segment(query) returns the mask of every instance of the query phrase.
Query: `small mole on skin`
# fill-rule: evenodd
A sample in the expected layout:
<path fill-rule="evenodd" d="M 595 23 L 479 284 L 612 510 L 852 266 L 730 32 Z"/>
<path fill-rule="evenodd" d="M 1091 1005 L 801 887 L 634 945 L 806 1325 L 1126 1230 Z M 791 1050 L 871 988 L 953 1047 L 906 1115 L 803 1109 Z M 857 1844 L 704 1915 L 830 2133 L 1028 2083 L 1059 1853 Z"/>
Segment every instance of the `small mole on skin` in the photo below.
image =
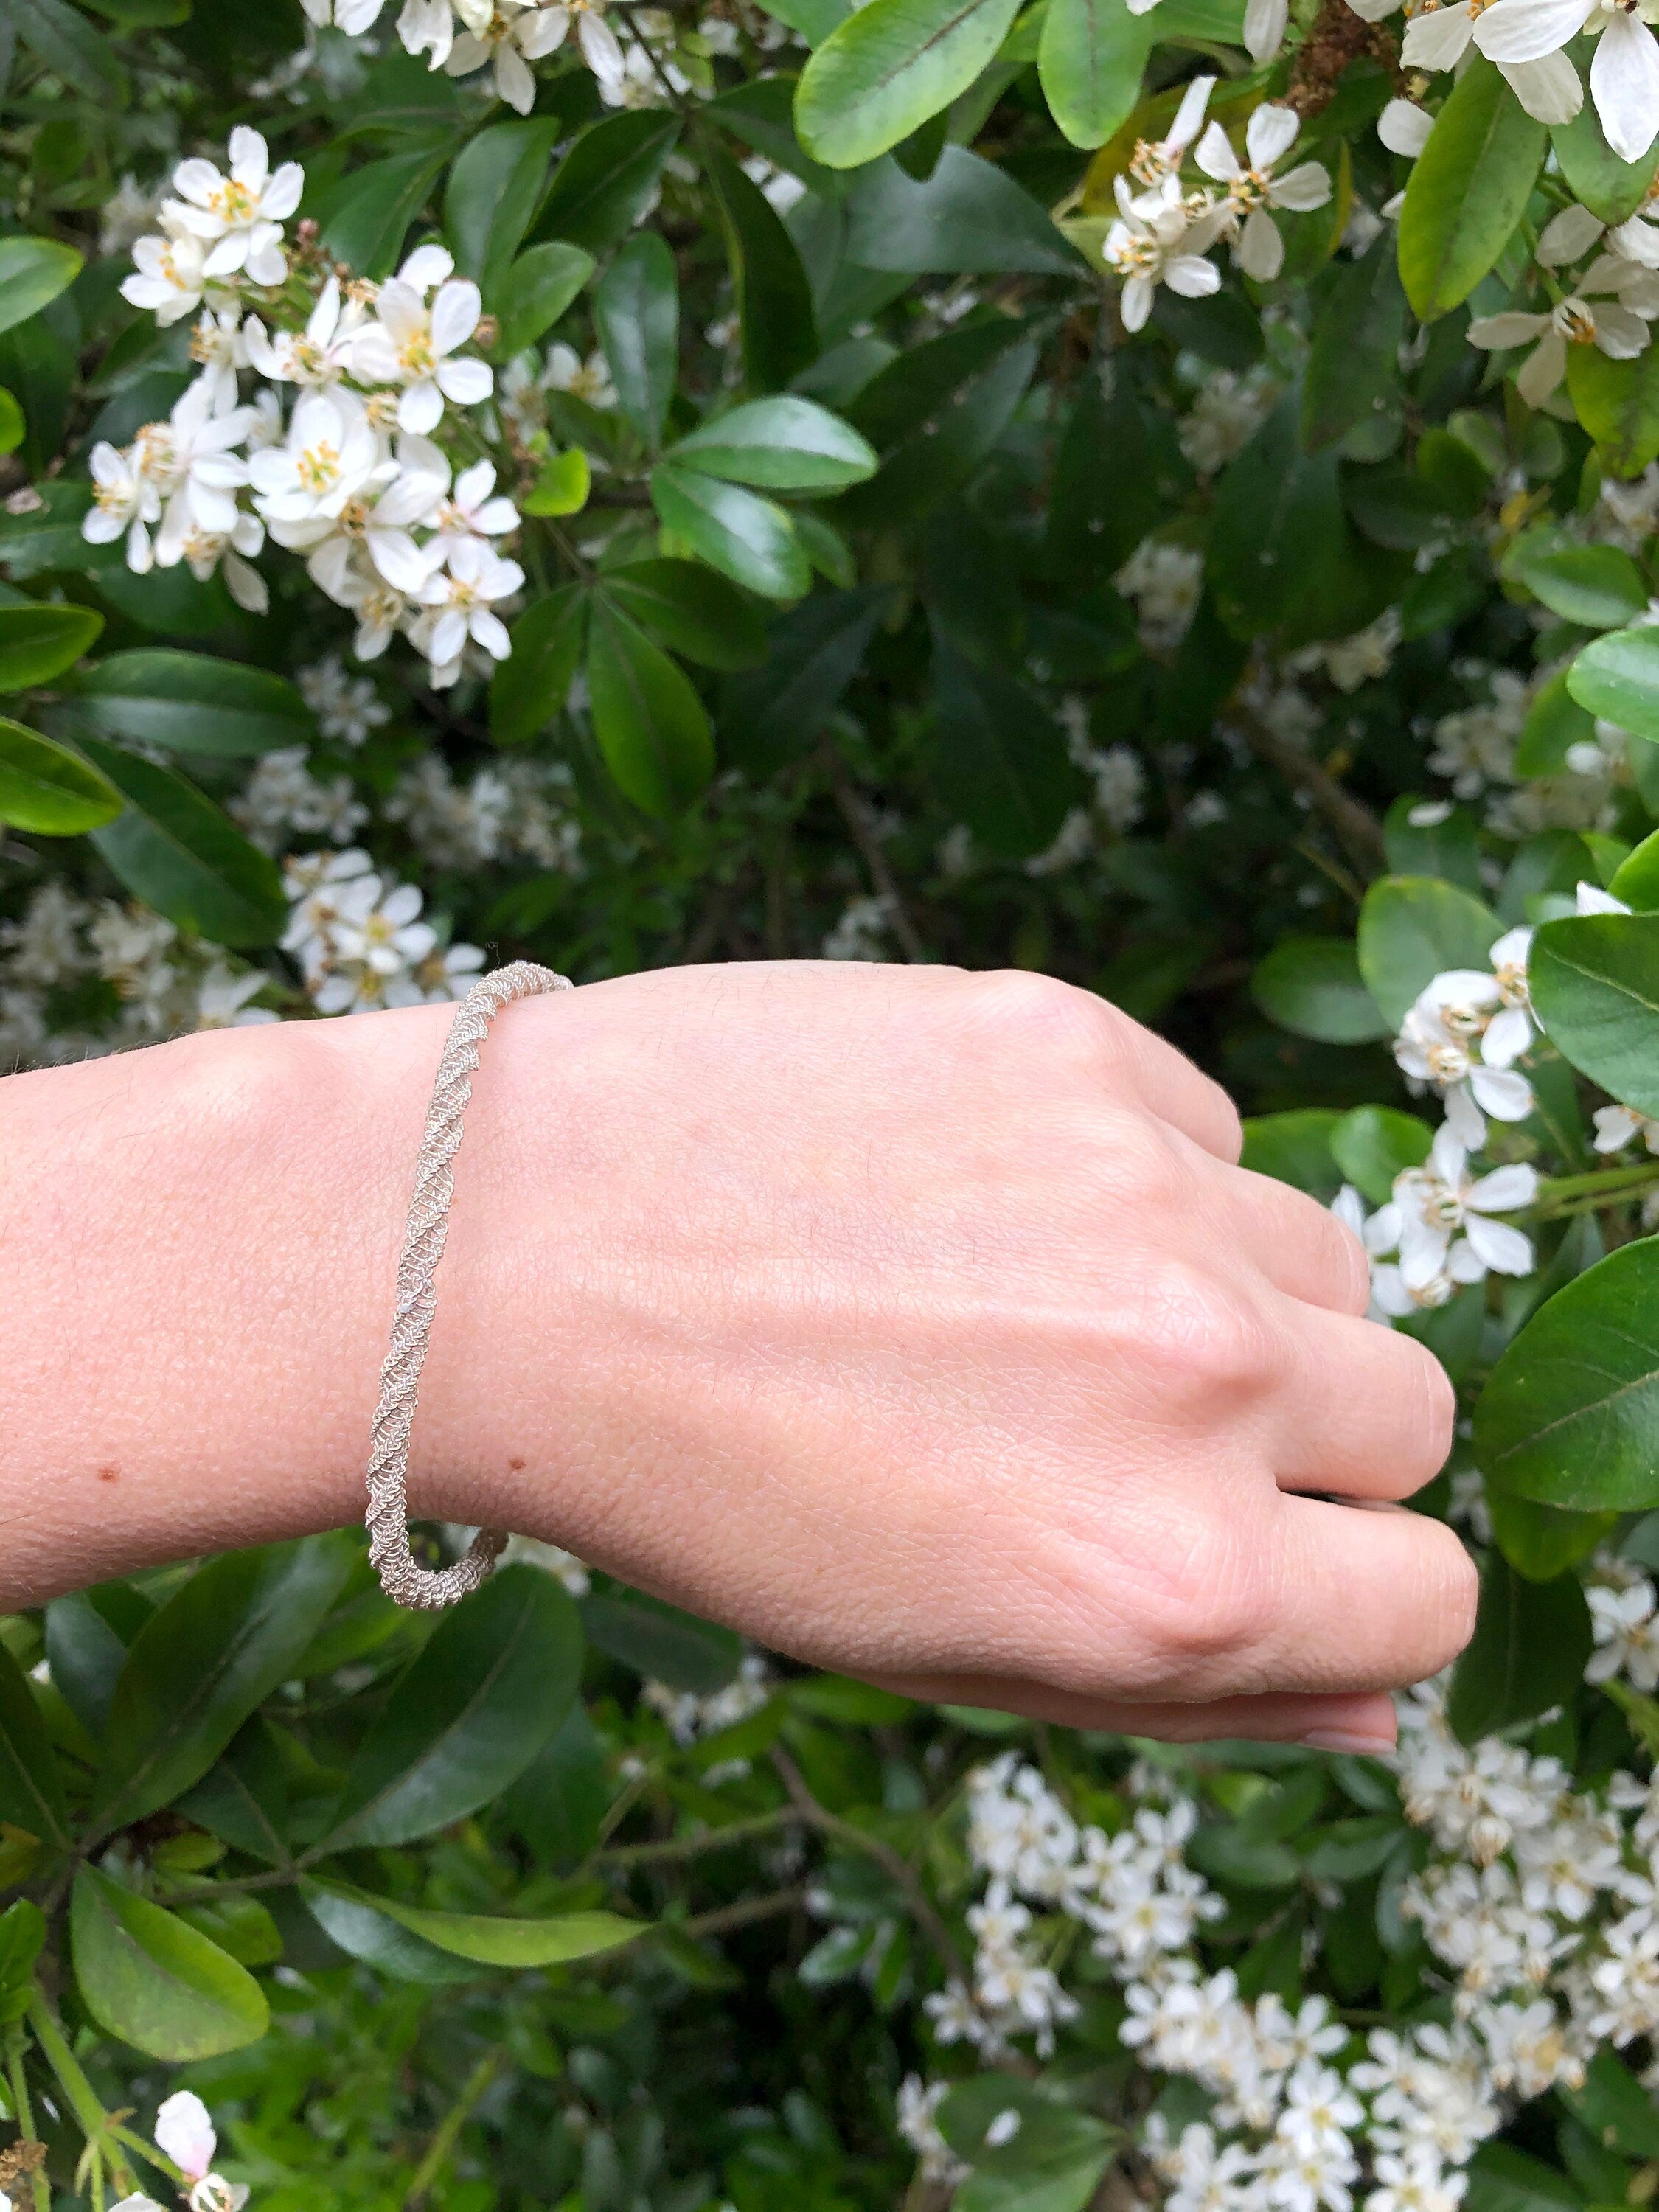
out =
<path fill-rule="evenodd" d="M 509 1469 L 515 1472 L 523 1470 L 526 1463 L 523 1458 L 511 1457 L 508 1462 Z"/>
<path fill-rule="evenodd" d="M 98 1471 L 98 1480 L 106 1483 L 114 1483 L 119 1480 L 119 1468 L 114 1464 L 102 1466 Z"/>

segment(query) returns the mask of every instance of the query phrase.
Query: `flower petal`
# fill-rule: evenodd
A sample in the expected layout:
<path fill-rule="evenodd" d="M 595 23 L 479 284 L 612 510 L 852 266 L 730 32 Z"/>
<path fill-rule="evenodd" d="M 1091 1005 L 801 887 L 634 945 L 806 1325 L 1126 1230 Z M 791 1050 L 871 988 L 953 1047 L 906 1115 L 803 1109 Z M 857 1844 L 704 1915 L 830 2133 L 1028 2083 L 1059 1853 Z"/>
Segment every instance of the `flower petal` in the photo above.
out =
<path fill-rule="evenodd" d="M 1590 89 L 1608 146 L 1624 161 L 1633 162 L 1644 158 L 1659 131 L 1659 44 L 1645 24 L 1633 15 L 1615 10 L 1597 43 L 1590 70 Z M 1492 15 L 1513 0 L 1498 0 Z"/>
<path fill-rule="evenodd" d="M 1483 12 L 1473 27 L 1474 41 L 1482 53 L 1497 63 L 1535 61 L 1562 48 L 1578 33 L 1590 11 L 1584 0 L 1498 0 Z"/>

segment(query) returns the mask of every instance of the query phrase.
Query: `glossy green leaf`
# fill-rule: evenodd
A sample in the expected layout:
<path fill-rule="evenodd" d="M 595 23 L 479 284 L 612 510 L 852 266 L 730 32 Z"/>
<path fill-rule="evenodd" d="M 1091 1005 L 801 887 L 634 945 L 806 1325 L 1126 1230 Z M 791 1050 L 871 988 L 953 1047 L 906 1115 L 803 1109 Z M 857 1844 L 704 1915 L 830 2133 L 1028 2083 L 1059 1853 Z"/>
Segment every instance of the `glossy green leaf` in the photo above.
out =
<path fill-rule="evenodd" d="M 1659 912 L 1659 831 L 1655 831 L 1636 846 L 1618 867 L 1607 886 L 1609 893 L 1638 913 Z"/>
<path fill-rule="evenodd" d="M 936 723 L 931 780 L 941 802 L 951 816 L 966 823 L 978 842 L 998 858 L 1018 860 L 1041 851 L 1051 843 L 1080 793 L 1079 779 L 1068 755 L 1063 734 L 1037 696 L 997 666 L 978 665 L 943 635 L 935 640 Z"/>
<path fill-rule="evenodd" d="M 584 1911 L 532 1918 L 462 1914 L 418 1908 L 390 1898 L 374 1896 L 341 1882 L 313 1883 L 313 1890 L 325 1888 L 335 1897 L 380 1914 L 442 1952 L 479 1966 L 519 1971 L 562 1964 L 611 1950 L 647 1933 L 646 1924 L 603 1911 Z"/>
<path fill-rule="evenodd" d="M 29 1684 L 3 1644 L 0 1644 L 0 1802 L 5 1819 L 58 1849 L 68 1842 L 68 1816 L 58 1771 L 48 1735 Z"/>
<path fill-rule="evenodd" d="M 586 672 L 594 734 L 611 774 L 624 794 L 646 811 L 663 817 L 678 812 L 700 795 L 713 775 L 714 758 L 712 732 L 703 704 L 680 668 L 633 622 L 601 597 L 593 603 L 589 628 Z"/>
<path fill-rule="evenodd" d="M 508 1566 L 445 1618 L 398 1684 L 352 1765 L 328 1836 L 331 1847 L 403 1843 L 434 1832 L 478 1808 L 514 1780 L 561 1723 L 577 1690 L 582 1641 L 573 1603 L 554 1579 L 526 1565 Z"/>
<path fill-rule="evenodd" d="M 117 876 L 136 896 L 183 927 L 232 947 L 266 945 L 280 938 L 289 912 L 276 862 L 250 842 L 214 804 L 174 771 L 88 736 L 82 741 L 92 762 L 127 803 L 118 818 L 92 833 L 100 852 Z"/>
<path fill-rule="evenodd" d="M 1560 2094 L 1570 2112 L 1602 2143 L 1630 2158 L 1650 2160 L 1659 2156 L 1659 2112 L 1651 2095 L 1613 2050 L 1603 2046 L 1590 2058 L 1583 2084 L 1576 2088 L 1564 2085 Z"/>
<path fill-rule="evenodd" d="M 1611 544 L 1562 546 L 1505 562 L 1506 573 L 1514 574 L 1546 607 L 1564 620 L 1588 628 L 1614 629 L 1645 611 L 1649 592 L 1640 571 L 1629 556 Z"/>
<path fill-rule="evenodd" d="M 699 1619 L 641 1592 L 617 1584 L 595 1589 L 580 1601 L 585 1634 L 596 1648 L 641 1675 L 701 1696 L 710 1696 L 724 1687 L 736 1677 L 743 1653 L 742 1641 L 729 1629 Z"/>
<path fill-rule="evenodd" d="M 306 1877 L 297 1886 L 307 1911 L 338 1951 L 398 1981 L 438 1987 L 478 1979 L 478 1968 L 418 1936 L 381 1908 L 383 1900 L 327 1878 Z"/>
<path fill-rule="evenodd" d="M 498 317 L 499 334 L 492 350 L 501 361 L 509 361 L 540 339 L 562 317 L 592 276 L 595 265 L 592 255 L 579 246 L 564 240 L 550 240 L 526 248 L 496 280 L 492 292 L 485 295 L 485 307 Z"/>
<path fill-rule="evenodd" d="M 1613 153 L 1607 143 L 1594 99 L 1586 100 L 1571 122 L 1551 128 L 1551 143 L 1565 181 L 1575 198 L 1606 223 L 1620 224 L 1642 206 L 1659 167 L 1659 138 L 1639 161 L 1628 164 Z"/>
<path fill-rule="evenodd" d="M 1606 719 L 1637 736 L 1659 742 L 1659 630 L 1643 628 L 1617 631 L 1595 640 L 1581 652 L 1567 672 L 1567 687 L 1571 697 L 1591 715 Z"/>
<path fill-rule="evenodd" d="M 659 110 L 645 109 L 606 115 L 578 134 L 554 175 L 536 219 L 533 233 L 538 240 L 562 240 L 599 253 L 629 235 L 657 191 L 664 165 L 679 135 L 679 119 Z"/>
<path fill-rule="evenodd" d="M 89 2014 L 105 2031 L 151 2057 L 177 2063 L 214 2057 L 258 2040 L 270 2023 L 266 1998 L 252 1978 L 212 1941 L 168 1911 L 135 1894 L 90 1865 L 82 1865 L 76 1875 L 70 1917 L 76 1982 Z"/>
<path fill-rule="evenodd" d="M 753 603 L 721 576 L 696 562 L 648 558 L 605 571 L 603 586 L 605 595 L 660 644 L 702 665 L 729 672 L 754 668 L 766 658 L 767 639 L 764 620 Z"/>
<path fill-rule="evenodd" d="M 0 821 L 39 836 L 72 836 L 88 833 L 112 822 L 123 811 L 123 796 L 107 777 L 78 755 L 9 718 L 0 717 Z"/>
<path fill-rule="evenodd" d="M 779 390 L 812 363 L 818 351 L 812 290 L 795 242 L 760 188 L 714 139 L 705 144 L 705 172 L 714 193 L 738 317 L 745 382 L 752 392 Z"/>
<path fill-rule="evenodd" d="M 847 412 L 854 425 L 883 453 L 882 465 L 873 478 L 843 493 L 836 508 L 836 519 L 854 527 L 878 526 L 917 517 L 954 493 L 997 444 L 1021 401 L 1036 366 L 1036 345 L 1010 317 L 951 332 L 902 355 L 873 379 Z"/>
<path fill-rule="evenodd" d="M 796 97 L 796 125 L 801 143 L 811 155 L 833 168 L 855 167 L 888 151 L 969 87 L 992 60 L 1013 21 L 1019 0 L 868 0 L 831 33 L 809 60 Z"/>
<path fill-rule="evenodd" d="M 1168 510 L 1178 504 L 1191 483 L 1191 471 L 1165 416 L 1141 404 L 1129 376 L 1117 374 L 1106 390 L 1102 374 L 1092 368 L 1079 380 L 1075 400 L 1057 453 L 1047 531 L 1047 550 L 1060 573 L 1114 574 Z"/>
<path fill-rule="evenodd" d="M 1568 351 L 1566 392 L 1580 422 L 1595 441 L 1606 472 L 1619 477 L 1638 476 L 1659 453 L 1659 366 L 1650 358 L 1650 348 L 1634 359 L 1613 360 L 1593 346 L 1570 346 Z"/>
<path fill-rule="evenodd" d="M 754 672 L 725 687 L 720 715 L 723 753 L 761 777 L 805 751 L 817 741 L 860 666 L 882 617 L 893 603 L 891 592 L 880 587 L 814 595 L 772 624 L 766 659 Z"/>
<path fill-rule="evenodd" d="M 812 400 L 780 394 L 739 405 L 705 422 L 672 448 L 669 459 L 707 475 L 750 485 L 788 491 L 836 490 L 870 477 L 878 467 L 878 457 L 867 441 L 849 424 Z"/>
<path fill-rule="evenodd" d="M 554 147 L 562 132 L 556 118 L 533 118 L 489 125 L 469 140 L 450 166 L 444 198 L 444 232 L 459 274 L 477 280 L 487 300 L 501 289 L 544 191 Z"/>
<path fill-rule="evenodd" d="M 278 1741 L 268 1723 L 258 1714 L 246 1724 L 208 1773 L 176 1805 L 179 1814 L 237 1850 L 273 1865 L 287 1863 L 289 1801 L 287 1770 Z"/>
<path fill-rule="evenodd" d="M 1297 1109 L 1245 1119 L 1243 1164 L 1254 1172 L 1273 1176 L 1328 1203 L 1343 1178 L 1331 1154 L 1331 1137 L 1343 1117 L 1332 1108 Z"/>
<path fill-rule="evenodd" d="M 75 1592 L 53 1600 L 46 1609 L 45 1638 L 51 1681 L 92 1739 L 102 1742 L 116 1687 L 127 1661 L 127 1644 L 135 1628 L 120 1634 L 86 1592 Z"/>
<path fill-rule="evenodd" d="M 787 600 L 803 597 L 811 586 L 811 569 L 787 511 L 747 489 L 686 466 L 664 462 L 653 471 L 650 482 L 652 498 L 662 523 L 697 555 L 738 583 L 763 597 Z"/>
<path fill-rule="evenodd" d="M 95 1831 L 103 1834 L 131 1824 L 170 1803 L 208 1772 L 252 1713 L 289 1674 L 344 1584 L 354 1559 L 351 1540 L 340 1534 L 264 1549 L 225 1554 L 204 1566 L 138 1630 L 114 1694 L 106 1735 L 105 1762 L 96 1784 L 93 1813 Z"/>
<path fill-rule="evenodd" d="M 52 240 L 24 236 L 0 237 L 0 331 L 7 330 L 34 315 L 72 283 L 83 265 L 82 255 L 71 246 Z"/>
<path fill-rule="evenodd" d="M 1043 206 L 1003 170 L 963 147 L 947 143 L 929 176 L 914 179 L 891 158 L 859 172 L 848 201 L 848 255 L 861 266 L 910 272 L 988 273 L 1022 271 L 1080 277 L 1086 266 Z"/>
<path fill-rule="evenodd" d="M 21 407 L 11 392 L 0 386 L 0 456 L 15 452 L 22 443 L 27 434 L 27 423 Z"/>
<path fill-rule="evenodd" d="M 1534 1006 L 1550 1039 L 1573 1065 L 1623 1102 L 1646 1114 L 1659 1115 L 1659 914 L 1574 915 L 1547 924 L 1534 935 L 1528 968 Z"/>
<path fill-rule="evenodd" d="M 1226 470 L 1217 488 L 1206 568 L 1217 611 L 1224 627 L 1241 641 L 1271 632 L 1290 644 L 1352 634 L 1381 609 L 1372 603 L 1380 587 L 1385 604 L 1392 579 L 1388 571 L 1356 538 L 1343 500 L 1338 460 L 1331 451 L 1309 454 L 1300 446 L 1300 403 L 1290 393 Z"/>
<path fill-rule="evenodd" d="M 1341 1174 L 1373 1206 L 1381 1206 L 1391 1200 L 1394 1180 L 1401 1173 L 1422 1165 L 1428 1157 L 1434 1131 L 1418 1115 L 1387 1107 L 1361 1106 L 1341 1116 L 1329 1133 L 1329 1152 Z"/>
<path fill-rule="evenodd" d="M 662 238 L 654 232 L 641 231 L 617 254 L 594 295 L 595 326 L 612 374 L 620 409 L 653 451 L 660 444 L 664 422 L 678 379 L 679 331 L 678 285 L 673 255 Z"/>
<path fill-rule="evenodd" d="M 0 691 L 13 691 L 46 685 L 73 666 L 95 641 L 103 627 L 102 617 L 91 610 L 68 605 L 47 604 L 0 604 Z"/>
<path fill-rule="evenodd" d="M 1531 118 L 1494 64 L 1477 55 L 1458 79 L 1438 116 L 1427 145 L 1413 167 L 1400 222 L 1399 260 L 1407 296 L 1419 319 L 1430 322 L 1462 302 L 1499 258 L 1526 210 L 1548 139 L 1546 126 Z"/>
<path fill-rule="evenodd" d="M 1468 1745 L 1572 1699 L 1594 1644 L 1588 1607 L 1577 1577 L 1570 1573 L 1540 1583 L 1517 1575 L 1500 1552 L 1492 1552 L 1483 1572 L 1474 1637 L 1455 1663 L 1447 1703 L 1447 1717 L 1458 1738 Z"/>
<path fill-rule="evenodd" d="M 501 1799 L 499 1810 L 538 1866 L 565 1869 L 579 1865 L 599 1840 L 613 1793 L 605 1750 L 584 1706 L 578 1701 L 556 1734 Z"/>
<path fill-rule="evenodd" d="M 127 106 L 131 93 L 130 79 L 106 33 L 100 31 L 65 0 L 30 0 L 27 7 L 18 9 L 15 18 L 18 37 L 44 66 L 95 106 L 118 109 Z"/>
<path fill-rule="evenodd" d="M 1438 802 L 1425 805 L 1419 797 L 1402 794 L 1390 807 L 1383 823 L 1384 850 L 1390 874 L 1442 878 L 1478 896 L 1483 888 L 1480 838 L 1476 818 L 1470 807 Z"/>
<path fill-rule="evenodd" d="M 587 602 L 580 586 L 569 584 L 534 602 L 514 621 L 510 634 L 513 650 L 507 660 L 498 664 L 489 690 L 490 732 L 499 744 L 514 745 L 526 743 L 545 727 L 563 708 L 585 645 Z"/>
<path fill-rule="evenodd" d="M 1335 1043 L 1362 1043 L 1389 1034 L 1390 1029 L 1361 976 L 1354 944 L 1347 939 L 1285 938 L 1258 963 L 1250 978 L 1251 996 L 1270 1019 L 1298 1035 Z"/>
<path fill-rule="evenodd" d="M 1515 773 L 1524 778 L 1563 773 L 1568 750 L 1573 744 L 1595 739 L 1595 717 L 1574 699 L 1567 686 L 1568 671 L 1559 671 L 1535 692 L 1528 704 L 1515 754 Z"/>
<path fill-rule="evenodd" d="M 1302 442 L 1310 453 L 1334 444 L 1383 412 L 1391 400 L 1397 405 L 1399 349 L 1405 332 L 1407 306 L 1391 240 L 1385 234 L 1362 257 L 1340 270 L 1324 295 L 1316 321 L 1304 380 L 1301 427 Z"/>
<path fill-rule="evenodd" d="M 1551 1582 L 1587 1557 L 1612 1534 L 1619 1517 L 1613 1513 L 1577 1512 L 1542 1504 L 1502 1489 L 1487 1488 L 1486 1502 L 1498 1548 L 1516 1573 L 1534 1582 Z"/>
<path fill-rule="evenodd" d="M 1147 57 L 1158 32 L 1147 14 L 1133 15 L 1122 0 L 1051 0 L 1042 21 L 1038 57 L 1039 79 L 1054 122 L 1073 146 L 1090 149 L 1104 143 L 1130 116 L 1138 102 Z"/>
<path fill-rule="evenodd" d="M 443 167 L 443 154 L 424 150 L 387 156 L 353 171 L 328 197 L 318 212 L 322 245 L 361 275 L 377 278 L 389 276 L 400 261 L 407 233 L 428 201 Z"/>
<path fill-rule="evenodd" d="M 114 654 L 80 672 L 69 690 L 77 720 L 103 736 L 182 751 L 240 758 L 315 740 L 315 718 L 294 684 L 280 675 L 244 664 L 168 648 L 143 648 Z"/>
<path fill-rule="evenodd" d="M 1476 1460 L 1492 1484 L 1534 1501 L 1577 1511 L 1636 1510 L 1659 1504 L 1659 1239 L 1647 1238 L 1623 1246 L 1557 1291 L 1516 1336 L 1494 1367 L 1476 1409 L 1473 1443 Z"/>
<path fill-rule="evenodd" d="M 1487 969 L 1491 946 L 1503 933 L 1499 920 L 1480 901 L 1450 884 L 1437 878 L 1389 876 L 1371 884 L 1361 908 L 1358 936 L 1359 970 L 1391 1029 L 1396 1029 L 1413 1003 L 1437 975 L 1451 969 Z"/>
<path fill-rule="evenodd" d="M 521 514 L 557 518 L 581 513 L 588 502 L 592 487 L 592 471 L 585 449 L 574 445 L 546 459 L 533 487 L 520 501 Z"/>

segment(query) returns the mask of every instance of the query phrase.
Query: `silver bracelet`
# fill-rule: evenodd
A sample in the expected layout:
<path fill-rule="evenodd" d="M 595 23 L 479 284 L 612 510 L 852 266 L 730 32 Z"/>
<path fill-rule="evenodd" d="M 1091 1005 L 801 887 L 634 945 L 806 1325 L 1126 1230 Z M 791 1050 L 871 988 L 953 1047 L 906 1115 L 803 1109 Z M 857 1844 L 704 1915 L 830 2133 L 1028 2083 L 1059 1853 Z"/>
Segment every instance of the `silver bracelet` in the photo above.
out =
<path fill-rule="evenodd" d="M 453 1163 L 462 1137 L 462 1121 L 488 1025 L 502 1006 L 528 995 L 572 988 L 568 979 L 535 963 L 517 961 L 478 979 L 456 1009 L 437 1072 L 420 1151 L 397 1278 L 395 1316 L 374 1418 L 367 1474 L 369 1554 L 387 1596 L 405 1607 L 433 1610 L 459 1601 L 487 1579 L 507 1540 L 503 1533 L 480 1528 L 465 1558 L 439 1571 L 419 1566 L 410 1550 L 406 1484 L 409 1443 L 435 1304 L 434 1275 L 445 1248 L 453 1186 Z"/>

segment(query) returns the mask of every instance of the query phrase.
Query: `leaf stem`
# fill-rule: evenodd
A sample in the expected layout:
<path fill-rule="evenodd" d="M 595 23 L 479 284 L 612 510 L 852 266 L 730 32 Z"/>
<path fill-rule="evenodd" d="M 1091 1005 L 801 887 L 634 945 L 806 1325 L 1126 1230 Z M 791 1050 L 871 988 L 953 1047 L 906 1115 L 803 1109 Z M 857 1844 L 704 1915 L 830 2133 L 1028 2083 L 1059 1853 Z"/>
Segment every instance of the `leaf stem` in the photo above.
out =
<path fill-rule="evenodd" d="M 404 2200 L 404 2212 L 411 2212 L 421 2204 L 450 2160 L 461 2131 L 506 2063 L 501 2053 L 492 2051 L 480 2059 L 453 2105 L 440 2122 L 410 2182 Z"/>
<path fill-rule="evenodd" d="M 131 2166 L 118 2148 L 106 2153 L 105 2146 L 112 2141 L 112 2123 L 73 2053 L 62 2028 L 42 1992 L 37 1988 L 32 1990 L 27 2015 L 40 2049 L 60 2085 L 99 2170 L 107 2154 L 111 2181 L 124 2195 L 136 2193 L 136 2183 Z"/>

